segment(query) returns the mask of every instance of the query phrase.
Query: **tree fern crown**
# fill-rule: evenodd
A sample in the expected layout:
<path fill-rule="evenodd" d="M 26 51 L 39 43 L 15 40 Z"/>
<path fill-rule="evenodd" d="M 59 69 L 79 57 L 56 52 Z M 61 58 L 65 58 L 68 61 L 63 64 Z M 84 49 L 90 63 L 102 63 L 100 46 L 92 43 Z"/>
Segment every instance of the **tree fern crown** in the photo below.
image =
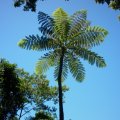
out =
<path fill-rule="evenodd" d="M 63 54 L 63 48 L 64 50 L 63 67 L 62 76 L 63 79 L 67 78 L 68 68 L 73 75 L 73 77 L 78 81 L 82 81 L 84 78 L 85 74 L 85 70 L 80 60 L 81 58 L 88 61 L 91 65 L 95 64 L 98 67 L 103 67 L 107 66 L 103 58 L 94 52 L 91 51 L 91 48 L 95 46 L 99 45 L 103 42 L 105 37 L 108 33 L 104 28 L 97 26 L 90 26 L 90 22 L 87 19 L 87 12 L 86 10 L 82 10 L 75 12 L 72 16 L 68 16 L 68 15 L 65 11 L 60 8 L 57 9 L 57 10 L 53 12 L 52 16 L 47 15 L 46 13 L 40 12 L 38 14 L 38 20 L 40 25 L 39 29 L 42 35 L 43 36 L 36 35 L 32 35 L 28 36 L 24 39 L 21 40 L 18 44 L 20 47 L 31 50 L 39 50 L 37 51 L 44 50 L 52 50 L 46 54 L 42 57 L 41 57 L 37 63 L 36 68 L 37 73 L 42 73 L 46 71 L 50 66 L 55 66 L 55 71 L 54 76 L 57 77 L 59 65 L 60 56 L 62 56 Z"/>

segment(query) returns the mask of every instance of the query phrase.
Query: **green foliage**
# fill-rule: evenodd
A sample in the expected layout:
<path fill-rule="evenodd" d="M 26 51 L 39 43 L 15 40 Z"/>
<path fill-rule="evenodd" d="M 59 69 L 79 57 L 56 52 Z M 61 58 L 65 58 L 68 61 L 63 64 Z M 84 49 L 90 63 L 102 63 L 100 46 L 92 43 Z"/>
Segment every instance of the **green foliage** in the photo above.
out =
<path fill-rule="evenodd" d="M 25 11 L 29 11 L 29 10 L 33 12 L 37 11 L 36 10 L 36 6 L 38 5 L 36 5 L 38 1 L 45 1 L 43 0 L 15 0 L 14 3 L 14 7 L 18 7 L 23 6 L 23 10 Z M 101 4 L 107 3 L 109 6 L 110 7 L 113 9 L 118 10 L 120 10 L 120 1 L 118 0 L 95 0 L 97 4 L 98 3 L 103 3 Z M 66 0 L 64 1 L 68 1 L 70 0 Z"/>
<path fill-rule="evenodd" d="M 43 0 L 14 0 L 14 7 L 19 7 L 23 6 L 23 10 L 25 11 L 29 11 L 29 10 L 33 12 L 37 11 L 36 10 L 36 6 L 38 5 L 36 5 L 38 1 L 45 1 Z M 64 1 L 68 1 L 70 0 L 66 0 Z"/>
<path fill-rule="evenodd" d="M 68 63 L 70 71 L 73 75 L 73 76 L 77 81 L 81 81 L 85 78 L 84 77 L 85 72 L 84 74 L 85 71 L 83 66 L 79 59 L 72 54 L 69 54 L 69 62 Z"/>
<path fill-rule="evenodd" d="M 1 120 L 12 119 L 14 117 L 21 106 L 21 105 L 24 101 L 24 96 L 21 95 L 20 85 L 20 81 L 17 75 L 16 70 L 16 66 L 15 64 L 11 64 L 7 61 L 3 59 L 1 59 L 0 64 L 0 118 Z"/>
<path fill-rule="evenodd" d="M 35 11 L 36 11 L 36 2 L 39 0 L 15 0 L 14 3 L 15 8 L 16 7 L 20 7 L 21 5 L 25 5 L 24 6 L 23 10 L 26 11 L 30 11 L 28 10 Z"/>
<path fill-rule="evenodd" d="M 41 112 L 36 113 L 34 118 L 31 119 L 34 120 L 41 120 L 39 119 L 46 120 L 55 120 L 55 119 L 50 113 L 44 112 L 41 111 Z"/>
<path fill-rule="evenodd" d="M 31 76 L 28 72 L 26 72 L 22 69 L 17 69 L 17 73 L 21 82 L 21 93 L 25 98 L 25 100 L 23 104 L 22 105 L 20 110 L 22 110 L 21 117 L 19 114 L 20 118 L 26 114 L 30 112 L 29 111 L 33 110 L 38 112 L 39 111 L 47 112 L 48 113 L 52 115 L 56 114 L 56 109 L 54 105 L 58 103 L 58 91 L 56 86 L 50 86 L 49 84 L 49 80 L 47 80 L 45 76 L 41 75 L 32 74 Z M 69 89 L 65 86 L 63 86 L 63 92 L 69 91 L 67 90 Z M 53 103 L 53 106 L 46 105 L 50 102 Z M 32 107 L 33 106 L 35 107 Z"/>
<path fill-rule="evenodd" d="M 67 13 L 66 13 L 60 8 L 59 8 L 54 12 L 53 12 L 54 26 L 54 33 L 57 38 L 62 41 L 67 39 L 67 35 L 69 28 L 68 16 Z"/>
<path fill-rule="evenodd" d="M 106 65 L 105 61 L 104 61 L 103 57 L 102 57 L 98 55 L 94 52 L 93 52 L 90 50 L 88 50 L 84 48 L 79 48 L 74 51 L 74 52 L 78 55 L 85 60 L 89 60 L 88 61 L 91 65 L 96 64 L 97 67 L 105 67 Z"/>
<path fill-rule="evenodd" d="M 11 64 L 7 61 L 5 59 L 1 59 L 0 64 L 0 120 L 7 120 L 5 119 L 14 120 L 18 120 L 18 119 L 16 116 L 19 110 L 19 113 L 18 115 L 19 119 L 28 113 L 32 110 L 38 111 L 42 111 L 53 116 L 54 115 L 56 114 L 56 108 L 53 106 L 48 106 L 47 103 L 49 102 L 53 102 L 53 105 L 58 103 L 58 91 L 56 86 L 50 86 L 49 84 L 49 80 L 47 80 L 45 76 L 41 75 L 38 75 L 34 74 L 30 75 L 29 73 L 24 71 L 23 69 L 17 68 L 16 64 Z M 69 91 L 67 90 L 69 89 L 65 86 L 63 86 L 63 92 Z M 33 106 L 34 103 L 34 108 Z"/>
<path fill-rule="evenodd" d="M 37 73 L 42 73 L 46 71 L 50 66 L 56 66 L 55 72 L 55 76 L 57 76 L 58 72 L 59 64 L 59 60 L 62 53 L 61 51 L 63 47 L 65 50 L 65 57 L 63 61 L 63 63 L 67 63 L 62 67 L 65 71 L 63 77 L 64 78 L 66 78 L 67 70 L 66 66 L 69 64 L 69 66 L 73 66 L 70 64 L 75 64 L 76 67 L 77 66 L 78 62 L 75 63 L 70 61 L 75 61 L 76 58 L 77 62 L 79 57 L 80 57 L 87 61 L 91 64 L 96 64 L 98 68 L 99 67 L 103 67 L 105 66 L 105 62 L 102 57 L 99 56 L 95 53 L 90 50 L 88 50 L 95 46 L 99 45 L 103 42 L 105 37 L 108 33 L 104 28 L 96 26 L 90 26 L 90 21 L 86 20 L 87 16 L 87 11 L 85 10 L 78 11 L 73 14 L 73 15 L 69 17 L 61 8 L 58 8 L 53 14 L 53 16 L 51 17 L 44 13 L 40 12 L 39 13 L 38 18 L 39 22 L 42 26 L 42 29 L 39 29 L 43 36 L 39 37 L 38 35 L 36 36 L 33 35 L 25 38 L 26 39 L 21 40 L 18 45 L 23 48 L 37 50 L 55 50 L 53 51 L 48 53 L 38 61 L 36 69 Z M 79 65 L 80 67 L 77 71 L 75 66 L 72 69 L 72 73 L 74 72 L 73 76 L 78 79 L 76 80 L 80 81 L 83 80 L 85 71 L 80 62 Z M 80 77 L 75 77 L 77 75 Z M 73 56 L 72 58 L 70 57 Z"/>
<path fill-rule="evenodd" d="M 106 2 L 109 6 L 110 7 L 115 10 L 120 10 L 120 1 L 118 0 L 94 0 L 98 3 L 102 3 L 102 4 Z"/>
<path fill-rule="evenodd" d="M 53 13 L 52 17 L 51 17 L 46 14 L 42 12 L 39 12 L 38 17 L 38 21 L 41 26 L 39 29 L 42 35 L 41 37 L 33 35 L 21 40 L 18 44 L 21 47 L 30 50 L 49 50 L 47 54 L 46 54 L 37 62 L 36 69 L 36 73 L 41 75 L 42 74 L 51 67 L 55 66 L 54 76 L 57 81 L 58 81 L 59 101 L 59 105 L 60 109 L 59 108 L 60 116 L 60 120 L 64 120 L 62 94 L 63 96 L 62 89 L 62 84 L 61 82 L 67 77 L 68 69 L 70 69 L 70 71 L 75 79 L 80 82 L 84 79 L 85 74 L 85 70 L 80 60 L 82 58 L 88 61 L 91 65 L 95 64 L 98 67 L 105 67 L 106 65 L 104 59 L 95 53 L 91 51 L 91 48 L 95 46 L 100 45 L 104 40 L 104 39 L 108 32 L 103 28 L 96 26 L 90 27 L 90 23 L 87 19 L 86 21 L 87 15 L 87 11 L 85 10 L 78 11 L 71 16 L 70 16 L 60 8 L 59 8 Z"/>

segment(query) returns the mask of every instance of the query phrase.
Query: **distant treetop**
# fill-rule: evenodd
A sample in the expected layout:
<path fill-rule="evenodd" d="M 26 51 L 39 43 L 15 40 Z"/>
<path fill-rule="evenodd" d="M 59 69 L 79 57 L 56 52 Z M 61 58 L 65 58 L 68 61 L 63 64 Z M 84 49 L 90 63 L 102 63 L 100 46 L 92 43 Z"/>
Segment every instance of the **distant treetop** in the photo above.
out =
<path fill-rule="evenodd" d="M 36 10 L 36 2 L 39 0 L 14 0 L 14 6 L 16 7 L 20 7 L 21 5 L 25 5 L 24 6 L 23 10 L 25 11 L 29 11 L 30 10 L 35 12 Z M 44 0 L 40 0 L 42 1 Z"/>
<path fill-rule="evenodd" d="M 14 0 L 14 7 L 19 7 L 23 6 L 23 10 L 25 11 L 29 11 L 36 12 L 36 6 L 38 5 L 36 5 L 38 1 L 45 1 L 43 0 Z M 102 4 L 107 3 L 109 7 L 115 10 L 120 10 L 120 0 L 95 0 L 96 3 L 98 3 Z M 120 20 L 120 16 L 118 16 L 119 21 Z M 64 0 L 67 1 L 71 1 L 69 0 Z"/>
<path fill-rule="evenodd" d="M 24 11 L 28 11 L 31 10 L 33 12 L 37 11 L 36 10 L 36 3 L 39 1 L 45 1 L 43 0 L 14 0 L 14 5 L 15 7 L 19 7 L 23 5 L 23 9 Z M 70 0 L 66 0 L 64 1 L 68 1 Z"/>
<path fill-rule="evenodd" d="M 103 3 L 101 4 L 106 3 L 110 6 L 108 7 L 110 7 L 115 10 L 120 10 L 120 0 L 95 0 L 97 4 L 98 3 Z"/>

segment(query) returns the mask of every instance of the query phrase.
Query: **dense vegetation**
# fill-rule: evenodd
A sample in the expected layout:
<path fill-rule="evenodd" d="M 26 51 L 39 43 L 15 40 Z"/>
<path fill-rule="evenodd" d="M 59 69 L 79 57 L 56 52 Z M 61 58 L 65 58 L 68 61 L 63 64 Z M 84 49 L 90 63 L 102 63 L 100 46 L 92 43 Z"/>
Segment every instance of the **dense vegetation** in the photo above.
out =
<path fill-rule="evenodd" d="M 18 119 L 20 120 L 21 118 L 32 110 L 36 111 L 36 117 L 32 117 L 31 115 L 31 119 L 36 120 L 39 116 L 41 119 L 49 117 L 48 118 L 54 119 L 56 116 L 56 108 L 54 105 L 58 103 L 58 93 L 56 85 L 55 87 L 49 86 L 49 80 L 47 80 L 45 76 L 41 75 L 40 76 L 35 74 L 31 75 L 27 72 L 26 73 L 23 69 L 17 68 L 16 64 L 11 64 L 7 61 L 5 59 L 1 59 L 0 66 L 0 120 L 5 120 L 10 119 L 8 120 Z M 49 103 L 49 101 L 54 103 L 53 104 L 53 106 L 49 106 L 45 103 Z M 65 86 L 63 86 L 64 92 L 68 90 L 69 89 Z"/>

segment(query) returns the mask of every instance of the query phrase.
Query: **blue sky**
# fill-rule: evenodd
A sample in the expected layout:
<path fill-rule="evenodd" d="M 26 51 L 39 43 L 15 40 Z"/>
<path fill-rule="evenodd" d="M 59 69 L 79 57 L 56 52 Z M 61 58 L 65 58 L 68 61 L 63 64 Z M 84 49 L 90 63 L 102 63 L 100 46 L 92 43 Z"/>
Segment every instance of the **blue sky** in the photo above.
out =
<path fill-rule="evenodd" d="M 117 18 L 119 11 L 114 11 L 107 7 L 107 5 L 97 5 L 94 0 L 70 0 L 68 3 L 63 0 L 46 0 L 43 2 L 38 2 L 37 10 L 36 13 L 29 12 L 25 12 L 20 8 L 13 8 L 13 0 L 2 0 L 0 6 L 0 57 L 5 58 L 12 63 L 18 64 L 18 67 L 24 68 L 27 72 L 34 73 L 35 64 L 40 57 L 44 54 L 44 52 L 30 51 L 25 50 L 18 47 L 17 44 L 18 41 L 28 35 L 39 34 L 38 28 L 39 26 L 37 19 L 37 15 L 38 11 L 42 11 L 50 15 L 51 15 L 53 11 L 60 7 L 64 9 L 70 15 L 79 10 L 84 9 L 88 10 L 88 20 L 90 20 L 92 24 L 90 25 L 97 25 L 106 28 L 109 32 L 108 36 L 105 39 L 104 43 L 100 46 L 94 47 L 96 48 L 92 49 L 100 55 L 103 56 L 107 63 L 107 67 L 103 69 L 100 69 L 90 65 L 85 61 L 84 65 L 86 69 L 86 76 L 85 80 L 81 83 L 76 82 L 70 73 L 64 84 L 68 85 L 70 91 L 65 94 L 65 99 L 66 103 L 64 104 L 65 120 L 69 120 L 70 118 L 73 120 L 120 120 L 120 76 L 119 78 L 120 70 L 120 57 L 119 53 L 120 45 L 120 23 Z M 51 82 L 51 84 L 55 84 L 53 76 L 53 70 L 49 70 L 47 73 L 47 77 Z"/>

